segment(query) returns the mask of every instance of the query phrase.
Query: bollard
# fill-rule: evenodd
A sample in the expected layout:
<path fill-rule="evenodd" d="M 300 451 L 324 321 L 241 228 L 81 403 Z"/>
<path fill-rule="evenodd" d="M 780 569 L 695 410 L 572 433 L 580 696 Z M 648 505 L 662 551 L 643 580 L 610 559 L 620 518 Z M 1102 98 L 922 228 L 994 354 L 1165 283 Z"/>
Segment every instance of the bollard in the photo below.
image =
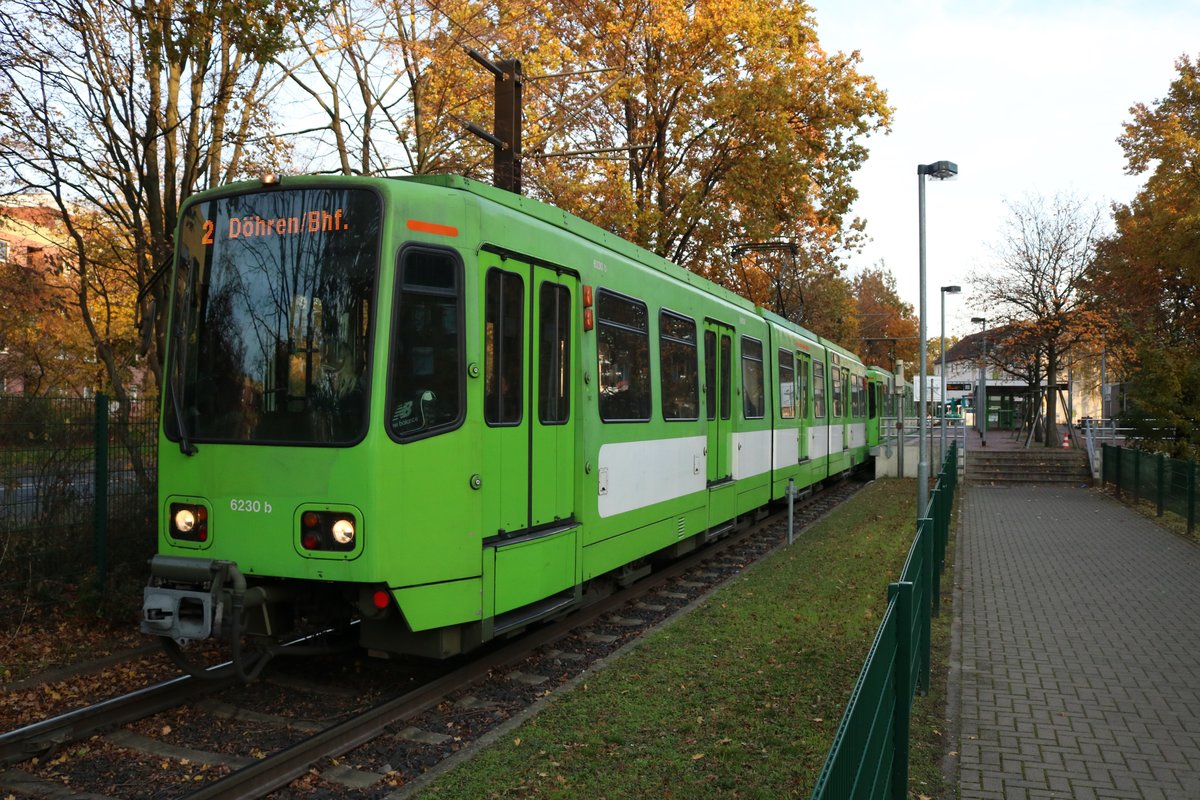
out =
<path fill-rule="evenodd" d="M 794 500 L 796 492 L 794 478 L 789 478 L 786 493 L 788 500 L 788 544 L 791 545 L 794 541 Z"/>

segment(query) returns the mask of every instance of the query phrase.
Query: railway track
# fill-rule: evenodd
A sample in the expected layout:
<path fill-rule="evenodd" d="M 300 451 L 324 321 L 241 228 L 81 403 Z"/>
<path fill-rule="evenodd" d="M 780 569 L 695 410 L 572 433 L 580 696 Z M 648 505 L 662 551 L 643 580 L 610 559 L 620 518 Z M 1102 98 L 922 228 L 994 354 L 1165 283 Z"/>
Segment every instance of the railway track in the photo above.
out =
<path fill-rule="evenodd" d="M 542 625 L 452 666 L 429 673 L 429 664 L 369 661 L 325 670 L 333 680 L 314 682 L 273 668 L 263 680 L 248 687 L 229 681 L 201 681 L 180 677 L 0 736 L 0 765 L 26 759 L 0 775 L 0 791 L 23 797 L 125 797 L 254 798 L 288 787 L 288 798 L 312 793 L 368 798 L 399 797 L 420 786 L 433 769 L 502 725 L 512 724 L 542 699 L 583 674 L 596 663 L 688 607 L 787 540 L 786 510 L 702 549 L 554 623 Z M 796 528 L 807 526 L 853 494 L 861 484 L 844 480 L 797 507 Z M 255 710 L 255 701 L 274 692 L 275 706 L 298 714 Z M 319 672 L 328 662 L 298 664 L 307 673 Z M 395 685 L 410 682 L 412 690 L 395 695 Z"/>

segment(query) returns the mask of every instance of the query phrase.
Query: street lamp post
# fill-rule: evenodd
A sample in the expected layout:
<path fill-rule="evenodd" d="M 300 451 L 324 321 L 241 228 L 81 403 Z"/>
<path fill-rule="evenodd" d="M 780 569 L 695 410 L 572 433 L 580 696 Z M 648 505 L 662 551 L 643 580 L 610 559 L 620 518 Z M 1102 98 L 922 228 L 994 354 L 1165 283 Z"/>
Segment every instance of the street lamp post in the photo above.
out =
<path fill-rule="evenodd" d="M 980 380 L 977 395 L 976 407 L 977 421 L 982 411 L 982 422 L 977 422 L 981 436 L 981 446 L 986 447 L 987 419 L 987 366 L 986 362 L 987 354 L 987 317 L 973 317 L 970 322 L 982 325 L 982 364 Z"/>
<path fill-rule="evenodd" d="M 926 395 L 928 391 L 927 370 L 926 307 L 926 257 L 925 190 L 926 175 L 943 181 L 958 174 L 958 166 L 952 161 L 939 161 L 932 164 L 919 164 L 917 168 L 919 191 L 918 211 L 919 215 L 919 287 L 920 299 L 919 322 L 919 407 L 918 412 L 919 434 L 919 455 L 917 481 L 918 496 L 917 519 L 923 519 L 928 505 L 928 479 L 929 473 L 926 437 L 927 415 Z"/>
<path fill-rule="evenodd" d="M 961 286 L 952 285 L 940 287 L 941 311 L 940 366 L 940 394 L 939 398 L 941 406 L 940 423 L 941 432 L 940 441 L 941 454 L 939 458 L 944 459 L 947 444 L 946 421 L 946 373 L 945 318 L 945 298 L 947 294 L 956 294 L 961 293 Z"/>

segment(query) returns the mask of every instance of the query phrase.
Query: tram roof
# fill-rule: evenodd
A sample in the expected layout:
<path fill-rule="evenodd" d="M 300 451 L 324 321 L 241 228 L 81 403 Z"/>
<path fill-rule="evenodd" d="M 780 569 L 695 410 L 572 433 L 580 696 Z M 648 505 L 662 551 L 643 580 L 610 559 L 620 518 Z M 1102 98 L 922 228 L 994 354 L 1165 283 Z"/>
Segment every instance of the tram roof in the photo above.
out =
<path fill-rule="evenodd" d="M 574 235 L 718 296 L 748 312 L 756 312 L 755 305 L 743 297 L 671 261 L 558 207 L 521 195 L 497 188 L 481 182 L 455 175 L 401 176 L 398 180 L 464 191 L 568 232 Z"/>

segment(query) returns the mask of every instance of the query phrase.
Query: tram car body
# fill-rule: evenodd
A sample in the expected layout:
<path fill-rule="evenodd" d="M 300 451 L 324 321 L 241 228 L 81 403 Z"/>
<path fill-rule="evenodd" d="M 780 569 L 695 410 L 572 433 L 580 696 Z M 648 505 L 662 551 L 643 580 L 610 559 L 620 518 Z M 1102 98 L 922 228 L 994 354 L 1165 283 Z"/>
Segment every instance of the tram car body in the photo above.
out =
<path fill-rule="evenodd" d="M 863 463 L 877 440 L 891 375 L 866 368 L 853 353 L 613 235 L 554 207 L 465 179 L 442 176 L 396 179 L 305 177 L 238 184 L 195 196 L 180 211 L 159 453 L 159 545 L 145 593 L 142 630 L 182 643 L 230 632 L 231 616 L 243 615 L 241 634 L 275 639 L 304 620 L 356 618 L 359 642 L 371 651 L 446 657 L 581 604 L 585 587 L 636 577 L 653 556 L 681 553 L 734 528 L 794 487 L 801 491 Z"/>

